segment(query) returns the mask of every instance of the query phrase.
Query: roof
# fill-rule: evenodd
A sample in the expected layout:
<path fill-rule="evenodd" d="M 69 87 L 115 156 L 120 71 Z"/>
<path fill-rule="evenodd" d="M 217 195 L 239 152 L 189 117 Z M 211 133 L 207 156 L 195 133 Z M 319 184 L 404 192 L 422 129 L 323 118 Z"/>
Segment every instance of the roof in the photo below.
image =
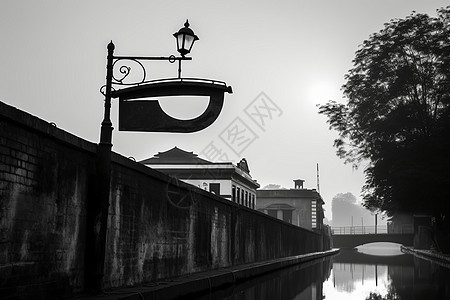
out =
<path fill-rule="evenodd" d="M 263 209 L 274 210 L 293 210 L 296 208 L 292 206 L 284 203 L 273 203 L 263 208 Z"/>
<path fill-rule="evenodd" d="M 278 189 L 274 190 L 264 189 L 257 189 L 257 198 L 280 198 L 303 199 L 320 199 L 324 204 L 324 202 L 320 194 L 314 189 Z"/>
<path fill-rule="evenodd" d="M 237 166 L 230 162 L 212 162 L 198 157 L 198 155 L 181 149 L 176 147 L 164 152 L 160 152 L 152 157 L 139 162 L 171 176 L 175 176 L 180 179 L 207 179 L 211 178 L 216 179 L 232 179 L 244 182 L 248 185 L 256 189 L 260 187 L 256 180 L 252 179 L 249 173 L 248 165 L 246 160 L 242 159 Z"/>
<path fill-rule="evenodd" d="M 161 164 L 195 164 L 193 165 L 202 164 L 212 164 L 212 162 L 199 158 L 197 154 L 180 149 L 175 146 L 175 147 L 169 150 L 164 152 L 160 152 L 152 157 L 144 160 L 140 161 L 140 163 L 145 164 L 150 164 L 154 165 Z"/>

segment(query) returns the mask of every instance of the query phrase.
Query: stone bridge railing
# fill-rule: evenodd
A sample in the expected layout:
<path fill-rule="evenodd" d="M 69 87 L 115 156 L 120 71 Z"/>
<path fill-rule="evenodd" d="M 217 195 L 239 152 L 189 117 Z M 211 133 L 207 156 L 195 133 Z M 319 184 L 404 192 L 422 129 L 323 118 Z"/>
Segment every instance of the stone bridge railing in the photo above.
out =
<path fill-rule="evenodd" d="M 340 227 L 331 227 L 334 247 L 339 248 L 347 248 L 351 249 L 361 245 L 379 242 L 387 242 L 401 244 L 407 246 L 413 245 L 414 239 L 414 229 L 412 225 L 407 225 L 392 227 L 394 226 L 362 226 Z"/>
<path fill-rule="evenodd" d="M 358 226 L 336 227 L 331 227 L 332 235 L 349 235 L 372 234 L 409 234 L 414 233 L 414 229 L 413 224 L 403 224 L 405 225 L 397 226 L 382 225 L 378 226 Z"/>

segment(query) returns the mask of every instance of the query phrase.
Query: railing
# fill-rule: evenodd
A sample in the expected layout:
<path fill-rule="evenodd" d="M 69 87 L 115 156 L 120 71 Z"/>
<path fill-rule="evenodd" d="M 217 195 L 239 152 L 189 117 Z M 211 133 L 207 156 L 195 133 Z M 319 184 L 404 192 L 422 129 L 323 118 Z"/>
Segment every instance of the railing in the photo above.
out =
<path fill-rule="evenodd" d="M 332 235 L 342 235 L 365 234 L 407 234 L 414 233 L 414 229 L 412 224 L 405 224 L 403 225 L 393 226 L 389 225 L 371 226 L 359 226 L 337 227 L 331 227 Z"/>

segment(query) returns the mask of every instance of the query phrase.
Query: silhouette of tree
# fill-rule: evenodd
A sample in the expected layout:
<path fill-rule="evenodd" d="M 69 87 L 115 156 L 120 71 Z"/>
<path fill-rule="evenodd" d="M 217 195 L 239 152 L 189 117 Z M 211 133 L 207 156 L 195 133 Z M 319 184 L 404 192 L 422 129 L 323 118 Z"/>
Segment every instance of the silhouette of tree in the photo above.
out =
<path fill-rule="evenodd" d="M 437 16 L 433 17 L 415 12 L 403 19 L 390 20 L 380 32 L 373 34 L 361 45 L 354 58 L 353 67 L 345 76 L 346 82 L 342 87 L 344 95 L 348 101 L 346 105 L 331 101 L 319 107 L 319 113 L 327 116 L 330 128 L 339 131 L 339 137 L 334 143 L 338 156 L 356 167 L 363 161 L 369 163 L 365 169 L 366 181 L 363 191 L 364 204 L 368 209 L 384 211 L 391 216 L 399 212 L 432 214 L 440 228 L 450 228 L 450 129 L 450 7 L 437 9 Z"/>
<path fill-rule="evenodd" d="M 279 189 L 287 189 L 278 184 L 274 184 L 272 183 L 270 184 L 265 185 L 262 189 L 266 190 L 269 189 L 274 189 L 272 190 Z"/>
<path fill-rule="evenodd" d="M 357 201 L 356 197 L 351 193 L 349 192 L 345 193 L 339 193 L 333 197 L 333 202 L 331 203 L 338 202 L 343 202 L 353 204 L 355 204 Z"/>
<path fill-rule="evenodd" d="M 371 223 L 372 217 L 369 211 L 362 206 L 358 203 L 356 197 L 352 193 L 348 192 L 349 193 L 340 193 L 334 196 L 332 200 L 332 226 L 349 226 L 374 225 Z M 361 219 L 364 219 L 363 223 L 362 224 Z"/>
<path fill-rule="evenodd" d="M 395 292 L 389 291 L 387 295 L 383 297 L 381 294 L 377 293 L 370 292 L 369 296 L 365 299 L 368 300 L 394 300 L 401 299 Z"/>

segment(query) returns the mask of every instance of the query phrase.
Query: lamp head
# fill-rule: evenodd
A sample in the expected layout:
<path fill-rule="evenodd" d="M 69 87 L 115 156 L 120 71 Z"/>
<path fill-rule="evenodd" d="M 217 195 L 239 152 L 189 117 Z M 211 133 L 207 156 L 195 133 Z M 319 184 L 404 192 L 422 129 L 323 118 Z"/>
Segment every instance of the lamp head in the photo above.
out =
<path fill-rule="evenodd" d="M 188 19 L 185 23 L 183 28 L 182 28 L 177 32 L 173 34 L 177 41 L 177 50 L 183 57 L 190 52 L 195 41 L 199 39 L 189 27 L 190 25 L 188 21 Z"/>

